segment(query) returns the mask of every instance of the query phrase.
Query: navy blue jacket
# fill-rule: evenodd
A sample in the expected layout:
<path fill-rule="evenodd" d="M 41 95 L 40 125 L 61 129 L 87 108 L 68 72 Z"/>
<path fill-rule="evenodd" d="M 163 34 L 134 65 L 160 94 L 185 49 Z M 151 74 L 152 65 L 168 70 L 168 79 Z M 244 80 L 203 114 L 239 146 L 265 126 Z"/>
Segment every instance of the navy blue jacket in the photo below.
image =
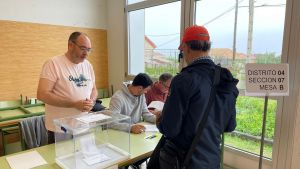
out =
<path fill-rule="evenodd" d="M 168 97 L 163 108 L 161 120 L 158 126 L 161 133 L 182 149 L 187 151 L 191 144 L 197 131 L 197 128 L 201 120 L 208 103 L 209 98 L 213 81 L 215 65 L 210 59 L 203 59 L 194 62 L 185 68 L 177 75 L 173 78 Z M 209 113 L 206 125 L 205 125 L 199 142 L 187 168 L 190 169 L 216 169 L 220 168 L 220 151 L 221 133 L 226 132 L 233 131 L 236 126 L 235 116 L 236 116 L 235 104 L 238 93 L 236 86 L 238 80 L 233 78 L 230 72 L 226 69 L 222 69 L 219 88 L 230 93 L 234 93 L 231 98 L 227 98 L 225 104 L 221 104 L 221 106 L 215 106 L 220 104 L 214 104 Z M 218 102 L 220 100 L 217 99 L 214 101 Z"/>

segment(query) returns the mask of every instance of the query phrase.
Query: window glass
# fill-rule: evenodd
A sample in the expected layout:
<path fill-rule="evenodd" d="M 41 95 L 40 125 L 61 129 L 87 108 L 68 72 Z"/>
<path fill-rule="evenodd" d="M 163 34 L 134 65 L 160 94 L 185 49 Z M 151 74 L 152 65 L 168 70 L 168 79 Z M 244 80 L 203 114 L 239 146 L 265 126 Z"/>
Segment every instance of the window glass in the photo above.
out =
<path fill-rule="evenodd" d="M 133 11 L 130 11 L 128 15 L 128 25 L 129 29 L 128 34 L 129 50 L 128 71 L 130 75 L 135 75 L 141 72 L 147 73 L 152 77 L 157 77 L 164 72 L 168 72 L 174 74 L 178 73 L 178 56 L 179 52 L 178 49 L 180 38 L 180 18 L 181 2 L 179 1 L 177 2 L 169 3 L 162 5 L 147 8 Z"/>
<path fill-rule="evenodd" d="M 285 11 L 285 0 L 257 0 L 253 1 L 245 0 L 202 0 L 196 2 L 196 24 L 205 26 L 208 30 L 210 34 L 212 43 L 211 55 L 216 63 L 221 63 L 221 65 L 228 68 L 236 78 L 240 80 L 238 86 L 241 90 L 245 89 L 245 63 L 280 63 L 282 46 Z M 236 131 L 231 134 L 227 134 L 225 138 L 225 144 L 238 148 L 251 153 L 259 154 L 263 112 L 264 104 L 264 99 L 253 97 L 239 96 L 237 104 L 237 126 Z M 271 158 L 277 105 L 277 100 L 270 100 L 268 105 L 266 139 L 264 151 L 264 156 Z M 253 5 L 253 11 L 248 7 Z"/>
<path fill-rule="evenodd" d="M 236 118 L 237 120 L 237 126 L 235 131 L 225 135 L 225 144 L 242 150 L 256 154 L 260 154 L 260 143 L 262 127 L 264 104 L 264 98 L 260 98 L 243 96 L 239 96 L 237 102 L 236 106 L 237 114 Z M 277 105 L 277 100 L 268 99 L 268 105 L 266 121 L 266 127 L 264 147 L 264 156 L 272 159 L 272 148 L 274 136 L 275 119 L 276 115 Z"/>

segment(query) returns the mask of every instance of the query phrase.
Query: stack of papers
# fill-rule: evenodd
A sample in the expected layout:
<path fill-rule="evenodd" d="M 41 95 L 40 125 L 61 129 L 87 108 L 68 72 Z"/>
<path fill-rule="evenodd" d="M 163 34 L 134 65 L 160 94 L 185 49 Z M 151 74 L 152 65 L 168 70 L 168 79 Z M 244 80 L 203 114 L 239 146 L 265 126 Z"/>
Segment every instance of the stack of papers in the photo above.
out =
<path fill-rule="evenodd" d="M 81 117 L 76 118 L 76 119 L 85 123 L 90 123 L 103 120 L 111 118 L 112 117 L 102 114 L 88 114 L 86 115 L 85 115 Z"/>

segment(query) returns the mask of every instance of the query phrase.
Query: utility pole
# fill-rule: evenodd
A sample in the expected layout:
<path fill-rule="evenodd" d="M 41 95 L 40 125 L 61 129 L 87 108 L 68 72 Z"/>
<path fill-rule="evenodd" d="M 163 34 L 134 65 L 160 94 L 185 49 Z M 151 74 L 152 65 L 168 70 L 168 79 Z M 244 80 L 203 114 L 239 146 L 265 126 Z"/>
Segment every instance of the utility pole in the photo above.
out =
<path fill-rule="evenodd" d="M 252 49 L 253 33 L 253 26 L 254 10 L 254 0 L 249 0 L 249 18 L 248 31 L 248 35 L 247 50 L 247 62 L 248 64 L 250 60 L 249 60 L 252 54 Z"/>
<path fill-rule="evenodd" d="M 239 3 L 238 0 L 236 0 L 235 13 L 234 29 L 233 46 L 233 57 L 232 66 L 235 60 L 236 54 L 236 43 L 237 29 L 237 25 L 238 11 L 238 7 Z"/>

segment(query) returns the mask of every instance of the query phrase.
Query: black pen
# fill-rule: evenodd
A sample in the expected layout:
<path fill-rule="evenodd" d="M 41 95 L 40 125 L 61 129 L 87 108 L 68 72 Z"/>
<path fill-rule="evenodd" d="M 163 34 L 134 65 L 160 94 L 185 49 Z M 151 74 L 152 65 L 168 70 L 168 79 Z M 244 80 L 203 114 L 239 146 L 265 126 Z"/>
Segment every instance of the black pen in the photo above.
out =
<path fill-rule="evenodd" d="M 156 137 L 156 135 L 149 135 L 151 136 L 147 136 L 146 139 L 151 139 Z"/>

